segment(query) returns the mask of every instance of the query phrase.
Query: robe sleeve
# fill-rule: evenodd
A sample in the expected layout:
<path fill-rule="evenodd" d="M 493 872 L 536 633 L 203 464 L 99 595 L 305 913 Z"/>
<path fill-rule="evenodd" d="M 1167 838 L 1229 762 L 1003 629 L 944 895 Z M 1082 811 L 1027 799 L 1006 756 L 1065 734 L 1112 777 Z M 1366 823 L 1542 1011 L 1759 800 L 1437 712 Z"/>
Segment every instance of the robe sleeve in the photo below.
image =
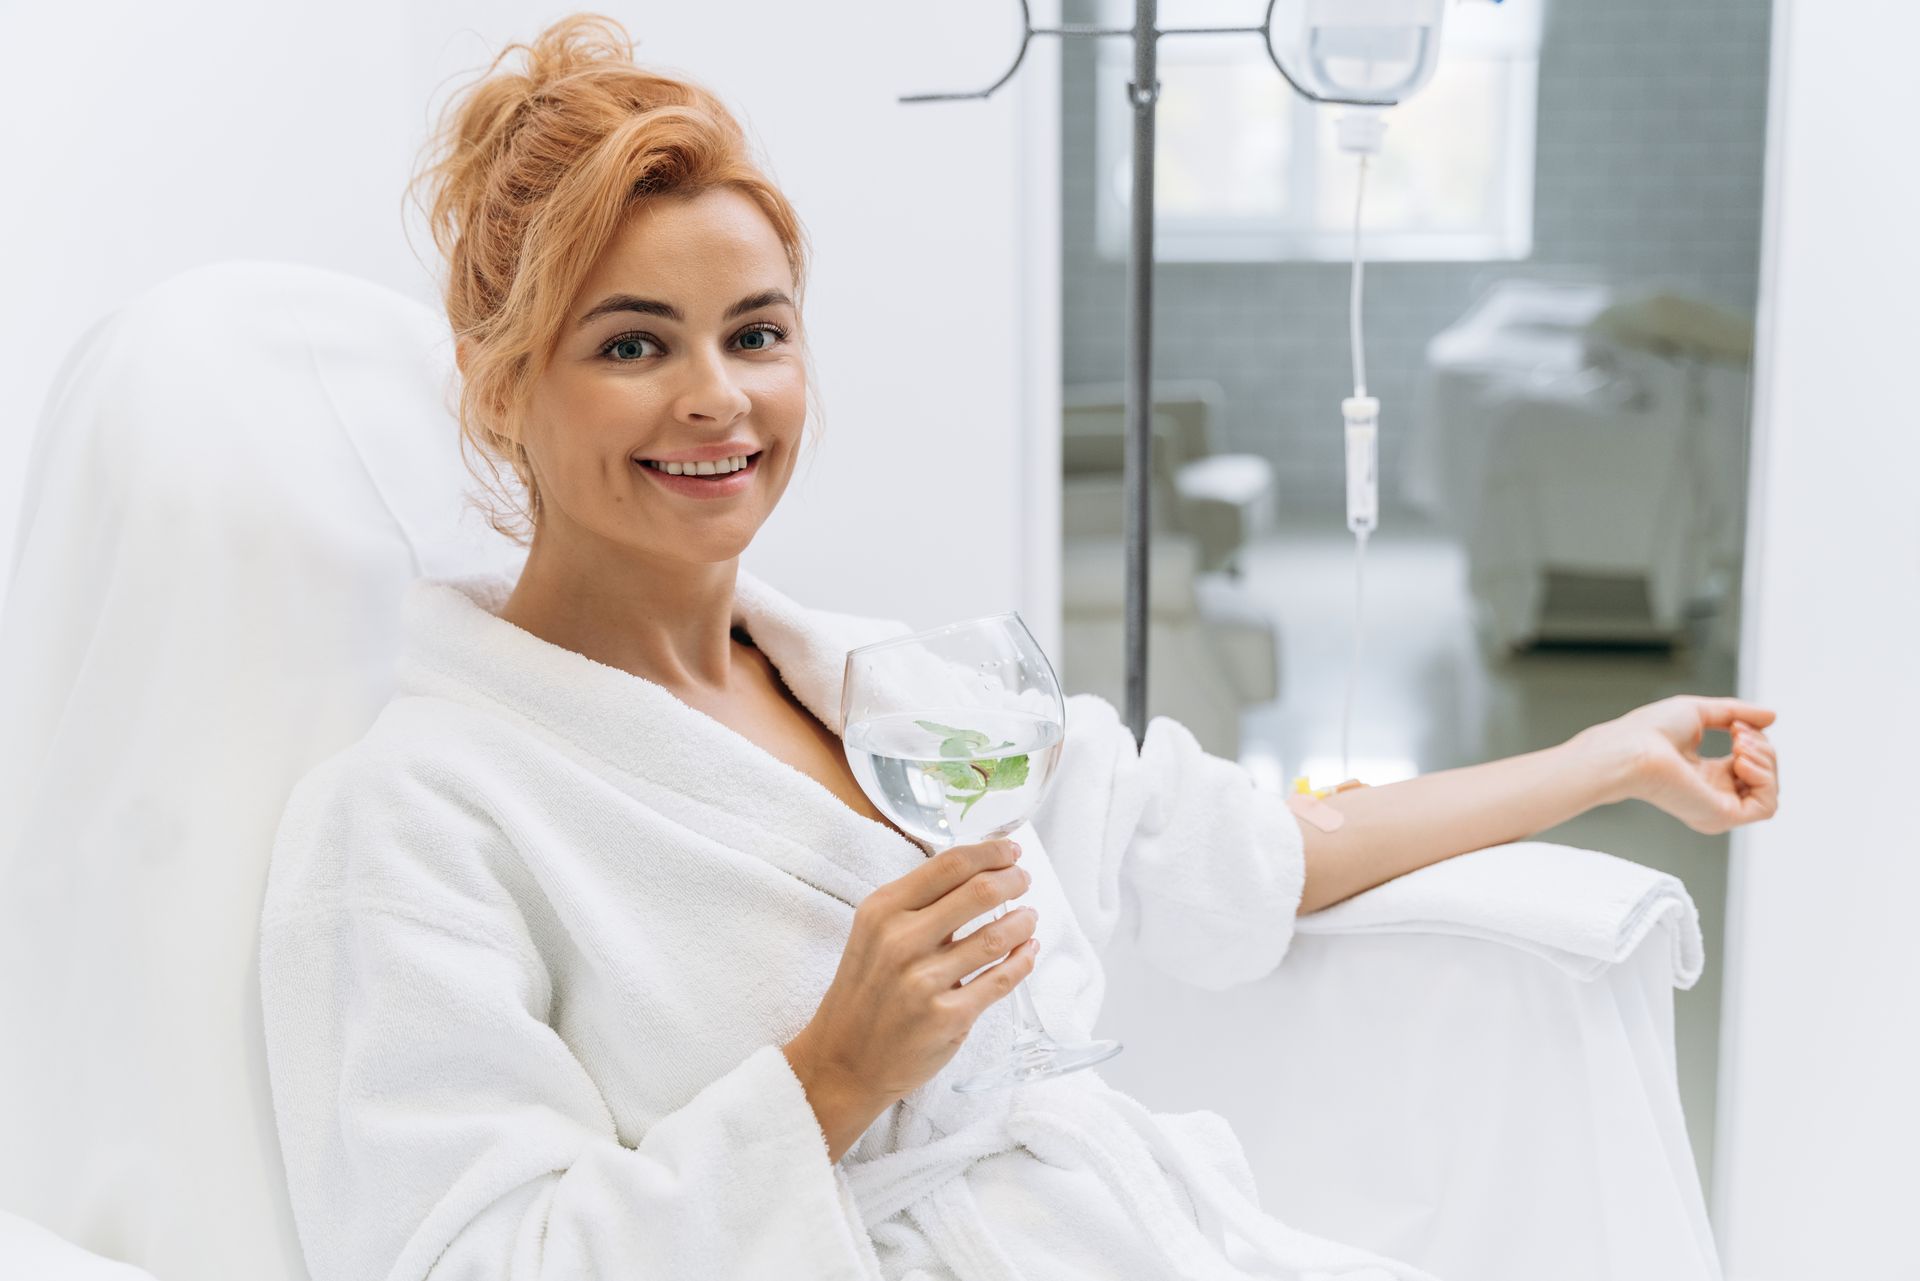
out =
<path fill-rule="evenodd" d="M 1097 949 L 1116 939 L 1130 941 L 1156 968 L 1199 987 L 1219 989 L 1254 980 L 1279 965 L 1288 948 L 1305 881 L 1304 836 L 1283 795 L 1260 789 L 1239 763 L 1205 753 L 1190 731 L 1172 718 L 1153 717 L 1139 746 L 1113 706 L 1095 695 L 1077 694 L 1067 699 L 1065 748 L 1049 792 L 1032 821 L 1083 929 Z"/>
<path fill-rule="evenodd" d="M 375 782 L 353 792 L 310 775 L 294 793 L 277 837 L 262 925 L 261 994 L 273 1102 L 296 1222 L 312 1281 L 545 1281 L 549 1279 L 735 1277 L 877 1278 L 872 1247 L 802 1087 L 777 1044 L 762 1045 L 626 1145 L 592 1077 L 549 1022 L 560 999 L 519 915 L 501 912 L 481 863 L 468 851 L 484 816 L 438 811 L 434 798 Z"/>

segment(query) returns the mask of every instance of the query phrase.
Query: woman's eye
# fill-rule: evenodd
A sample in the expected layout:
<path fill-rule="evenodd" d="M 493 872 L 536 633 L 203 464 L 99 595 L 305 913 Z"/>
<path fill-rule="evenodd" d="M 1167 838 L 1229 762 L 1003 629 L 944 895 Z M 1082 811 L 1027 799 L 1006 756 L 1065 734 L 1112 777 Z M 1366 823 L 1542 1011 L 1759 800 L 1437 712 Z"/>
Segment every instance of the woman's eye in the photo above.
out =
<path fill-rule="evenodd" d="M 740 334 L 738 340 L 743 350 L 752 351 L 764 351 L 769 349 L 786 336 L 785 331 L 772 324 L 752 327 Z"/>
<path fill-rule="evenodd" d="M 611 357 L 619 363 L 630 363 L 639 359 L 648 354 L 655 354 L 650 349 L 656 349 L 657 345 L 653 339 L 643 335 L 629 334 L 620 336 L 610 341 L 603 349 L 603 354 Z"/>

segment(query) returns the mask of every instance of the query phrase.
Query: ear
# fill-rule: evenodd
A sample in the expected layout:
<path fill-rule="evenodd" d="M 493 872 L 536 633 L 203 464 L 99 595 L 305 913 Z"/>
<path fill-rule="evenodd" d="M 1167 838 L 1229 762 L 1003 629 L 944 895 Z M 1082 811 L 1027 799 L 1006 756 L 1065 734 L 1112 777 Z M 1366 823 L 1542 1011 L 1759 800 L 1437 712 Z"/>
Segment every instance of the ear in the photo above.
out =
<path fill-rule="evenodd" d="M 455 348 L 456 364 L 464 377 L 466 375 L 471 351 L 471 340 L 465 337 L 456 338 Z"/>

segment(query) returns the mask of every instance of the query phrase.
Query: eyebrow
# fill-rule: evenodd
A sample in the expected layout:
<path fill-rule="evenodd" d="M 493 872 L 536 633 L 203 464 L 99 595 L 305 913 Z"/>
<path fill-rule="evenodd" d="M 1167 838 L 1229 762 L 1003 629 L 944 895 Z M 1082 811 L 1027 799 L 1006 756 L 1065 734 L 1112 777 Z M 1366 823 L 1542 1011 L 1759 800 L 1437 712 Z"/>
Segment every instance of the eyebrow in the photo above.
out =
<path fill-rule="evenodd" d="M 627 294 L 615 294 L 604 299 L 581 317 L 577 323 L 584 325 L 603 315 L 619 312 L 628 312 L 656 316 L 675 321 L 682 321 L 684 317 L 680 311 L 671 304 Z M 786 293 L 778 289 L 770 289 L 753 294 L 738 301 L 727 311 L 724 318 L 729 320 L 761 308 L 781 304 L 792 306 L 791 300 Z"/>

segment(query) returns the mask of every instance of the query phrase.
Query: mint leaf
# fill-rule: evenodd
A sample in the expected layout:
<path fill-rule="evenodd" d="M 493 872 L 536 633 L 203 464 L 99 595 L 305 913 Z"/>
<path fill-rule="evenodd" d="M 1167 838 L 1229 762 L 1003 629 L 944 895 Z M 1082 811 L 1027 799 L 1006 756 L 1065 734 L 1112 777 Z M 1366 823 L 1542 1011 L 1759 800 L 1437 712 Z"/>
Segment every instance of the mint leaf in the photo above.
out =
<path fill-rule="evenodd" d="M 999 758 L 983 758 L 980 753 L 1015 745 L 1011 739 L 992 746 L 988 735 L 980 731 L 916 719 L 915 724 L 928 732 L 941 735 L 940 756 L 945 759 L 924 763 L 922 770 L 943 782 L 948 802 L 961 802 L 960 818 L 964 818 L 975 804 L 989 792 L 1015 789 L 1027 781 L 1030 762 L 1027 755 Z"/>
<path fill-rule="evenodd" d="M 988 736 L 980 731 L 949 726 L 934 722 L 916 719 L 915 724 L 931 733 L 943 736 L 939 751 L 943 757 L 964 759 L 987 749 L 989 741 Z"/>
<path fill-rule="evenodd" d="M 928 773 L 940 777 L 946 785 L 950 796 L 985 791 L 984 779 L 966 764 L 958 761 L 943 761 L 928 764 L 922 768 Z"/>
<path fill-rule="evenodd" d="M 1025 754 L 999 759 L 987 782 L 987 790 L 1007 790 L 1018 787 L 1027 781 L 1029 768 L 1029 757 Z"/>
<path fill-rule="evenodd" d="M 951 754 L 946 752 L 947 744 L 964 743 L 969 745 L 972 750 L 984 749 L 988 742 L 988 736 L 979 731 L 948 726 L 925 720 L 916 720 L 915 724 L 930 732 L 943 737 L 943 754 Z"/>

